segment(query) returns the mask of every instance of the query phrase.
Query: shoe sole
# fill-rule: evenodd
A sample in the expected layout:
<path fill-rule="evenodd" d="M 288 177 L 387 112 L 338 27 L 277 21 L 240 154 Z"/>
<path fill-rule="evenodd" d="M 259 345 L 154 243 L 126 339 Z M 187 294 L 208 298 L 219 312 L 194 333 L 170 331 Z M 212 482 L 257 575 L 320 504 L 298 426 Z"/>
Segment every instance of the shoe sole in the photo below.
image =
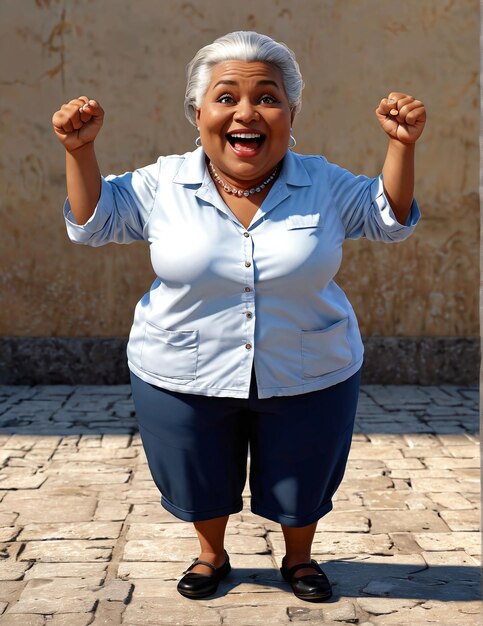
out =
<path fill-rule="evenodd" d="M 320 602 L 328 600 L 332 597 L 332 593 L 328 595 L 324 596 L 320 596 L 316 597 L 312 596 L 305 596 L 301 594 L 296 594 L 294 591 L 294 595 L 298 598 L 305 601 L 318 602 Z"/>

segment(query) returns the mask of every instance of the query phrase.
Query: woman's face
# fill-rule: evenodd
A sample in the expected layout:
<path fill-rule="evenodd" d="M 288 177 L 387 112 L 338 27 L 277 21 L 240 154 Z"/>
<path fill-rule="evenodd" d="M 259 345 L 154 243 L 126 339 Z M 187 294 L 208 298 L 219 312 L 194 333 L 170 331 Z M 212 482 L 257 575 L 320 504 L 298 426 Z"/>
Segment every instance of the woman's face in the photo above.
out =
<path fill-rule="evenodd" d="M 201 106 L 197 111 L 196 117 L 203 149 L 221 176 L 229 182 L 245 187 L 263 180 L 269 175 L 287 152 L 293 116 L 283 84 L 280 70 L 275 66 L 262 62 L 247 62 L 232 60 L 217 64 L 213 69 L 210 83 Z"/>

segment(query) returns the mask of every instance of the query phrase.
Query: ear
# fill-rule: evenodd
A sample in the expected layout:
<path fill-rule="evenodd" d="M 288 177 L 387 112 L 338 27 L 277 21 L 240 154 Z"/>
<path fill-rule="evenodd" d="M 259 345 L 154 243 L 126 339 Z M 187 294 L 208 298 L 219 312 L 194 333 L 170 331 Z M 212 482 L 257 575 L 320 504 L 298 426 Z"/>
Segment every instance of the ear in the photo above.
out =
<path fill-rule="evenodd" d="M 199 124 L 201 113 L 201 109 L 197 108 L 196 111 L 196 123 L 198 127 L 199 125 Z"/>
<path fill-rule="evenodd" d="M 295 118 L 296 112 L 295 108 L 296 107 L 292 108 L 291 113 L 291 125 L 292 127 Z"/>

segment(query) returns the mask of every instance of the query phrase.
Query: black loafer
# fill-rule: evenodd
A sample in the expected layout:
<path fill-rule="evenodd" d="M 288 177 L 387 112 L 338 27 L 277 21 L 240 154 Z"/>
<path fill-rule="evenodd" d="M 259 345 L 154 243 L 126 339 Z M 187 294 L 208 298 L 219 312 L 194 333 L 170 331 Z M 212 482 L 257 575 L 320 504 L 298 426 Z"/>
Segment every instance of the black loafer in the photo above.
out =
<path fill-rule="evenodd" d="M 208 562 L 196 558 L 193 563 L 182 573 L 186 575 L 178 582 L 177 589 L 179 593 L 188 598 L 202 598 L 214 594 L 217 590 L 219 581 L 226 577 L 231 570 L 231 567 L 228 554 L 225 549 L 225 561 L 222 566 L 218 568 Z M 214 575 L 191 572 L 189 571 L 199 564 L 206 565 L 214 570 Z"/>
<path fill-rule="evenodd" d="M 330 583 L 327 577 L 315 560 L 311 560 L 310 563 L 300 563 L 295 565 L 290 568 L 285 567 L 285 556 L 282 560 L 282 566 L 280 569 L 282 576 L 291 585 L 294 595 L 302 600 L 318 602 L 328 600 L 332 595 L 332 591 Z M 303 568 L 314 568 L 319 573 L 305 575 L 298 578 L 294 577 L 294 573 Z"/>

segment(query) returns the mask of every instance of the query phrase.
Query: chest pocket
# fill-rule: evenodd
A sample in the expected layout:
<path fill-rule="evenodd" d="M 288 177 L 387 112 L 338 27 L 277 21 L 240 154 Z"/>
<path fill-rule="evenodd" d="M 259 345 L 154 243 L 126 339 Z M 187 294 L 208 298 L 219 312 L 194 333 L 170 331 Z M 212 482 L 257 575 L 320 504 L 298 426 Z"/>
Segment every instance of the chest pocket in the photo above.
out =
<path fill-rule="evenodd" d="M 287 230 L 305 229 L 312 228 L 323 228 L 323 223 L 321 217 L 319 213 L 313 214 L 299 215 L 297 214 L 288 216 L 286 220 L 286 226 Z"/>
<path fill-rule="evenodd" d="M 197 330 L 186 330 L 168 331 L 148 322 L 146 324 L 141 356 L 141 368 L 145 371 L 159 377 L 177 379 L 178 384 L 196 379 L 199 341 L 199 335 Z"/>

